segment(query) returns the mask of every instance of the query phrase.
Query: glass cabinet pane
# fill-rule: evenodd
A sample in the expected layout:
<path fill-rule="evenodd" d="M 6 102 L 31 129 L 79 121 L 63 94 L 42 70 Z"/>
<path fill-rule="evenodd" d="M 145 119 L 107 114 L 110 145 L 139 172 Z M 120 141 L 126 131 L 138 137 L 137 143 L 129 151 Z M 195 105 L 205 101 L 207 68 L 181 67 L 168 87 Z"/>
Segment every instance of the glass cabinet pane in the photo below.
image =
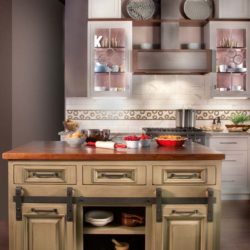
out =
<path fill-rule="evenodd" d="M 216 30 L 216 68 L 217 76 L 215 88 L 218 93 L 234 92 L 235 93 L 243 93 L 247 91 L 247 66 L 246 29 L 238 28 L 233 29 L 229 28 L 221 28 Z"/>
<path fill-rule="evenodd" d="M 132 26 L 131 22 L 124 22 L 120 23 L 114 22 L 89 22 L 89 34 L 90 38 L 88 60 L 90 66 L 89 75 L 90 96 L 126 96 L 129 94 L 130 84 L 130 78 L 128 77 L 130 74 L 130 55 L 132 48 Z"/>

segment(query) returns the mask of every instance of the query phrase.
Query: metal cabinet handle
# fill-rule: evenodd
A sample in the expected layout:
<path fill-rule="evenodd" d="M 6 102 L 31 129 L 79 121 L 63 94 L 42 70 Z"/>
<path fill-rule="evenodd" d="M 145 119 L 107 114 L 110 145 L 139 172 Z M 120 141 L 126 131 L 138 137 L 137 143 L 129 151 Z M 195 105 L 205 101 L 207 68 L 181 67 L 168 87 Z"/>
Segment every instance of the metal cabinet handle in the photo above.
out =
<path fill-rule="evenodd" d="M 232 162 L 237 162 L 237 160 L 230 159 L 226 159 L 223 161 Z"/>
<path fill-rule="evenodd" d="M 237 142 L 220 142 L 220 144 L 237 144 Z"/>
<path fill-rule="evenodd" d="M 182 215 L 190 216 L 195 214 L 199 214 L 199 211 L 198 210 L 188 211 L 182 211 L 172 210 L 172 215 L 179 215 L 184 216 Z"/>
<path fill-rule="evenodd" d="M 102 178 L 115 179 L 130 178 L 130 175 L 127 173 L 101 173 L 100 176 Z"/>
<path fill-rule="evenodd" d="M 31 211 L 37 213 L 53 213 L 57 214 L 58 212 L 58 210 L 56 209 L 40 209 L 32 208 Z"/>
<path fill-rule="evenodd" d="M 188 174 L 190 173 L 184 174 L 179 174 L 173 173 L 168 177 L 171 179 L 175 178 L 176 180 L 176 178 L 181 179 L 192 179 L 197 178 L 199 177 L 197 173 L 192 173 Z"/>
<path fill-rule="evenodd" d="M 42 178 L 54 178 L 59 176 L 60 175 L 56 172 L 46 173 L 33 172 L 32 175 L 33 177 Z"/>
<path fill-rule="evenodd" d="M 227 183 L 231 183 L 236 181 L 234 180 L 222 180 L 222 182 Z"/>

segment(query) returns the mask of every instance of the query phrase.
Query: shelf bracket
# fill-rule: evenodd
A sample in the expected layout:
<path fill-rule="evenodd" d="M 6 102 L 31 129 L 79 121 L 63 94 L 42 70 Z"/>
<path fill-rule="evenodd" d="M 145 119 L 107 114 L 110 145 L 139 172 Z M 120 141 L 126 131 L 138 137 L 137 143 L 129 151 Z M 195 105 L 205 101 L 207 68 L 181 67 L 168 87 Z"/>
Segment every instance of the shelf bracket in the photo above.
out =
<path fill-rule="evenodd" d="M 23 199 L 22 194 L 22 187 L 18 186 L 17 188 L 16 186 L 15 194 L 16 198 L 15 196 L 16 210 L 16 221 L 22 221 L 22 201 L 23 201 L 22 197 Z"/>
<path fill-rule="evenodd" d="M 73 221 L 73 188 L 69 187 L 67 189 L 67 221 Z"/>
<path fill-rule="evenodd" d="M 156 191 L 156 222 L 162 222 L 162 190 L 161 188 L 157 188 Z"/>

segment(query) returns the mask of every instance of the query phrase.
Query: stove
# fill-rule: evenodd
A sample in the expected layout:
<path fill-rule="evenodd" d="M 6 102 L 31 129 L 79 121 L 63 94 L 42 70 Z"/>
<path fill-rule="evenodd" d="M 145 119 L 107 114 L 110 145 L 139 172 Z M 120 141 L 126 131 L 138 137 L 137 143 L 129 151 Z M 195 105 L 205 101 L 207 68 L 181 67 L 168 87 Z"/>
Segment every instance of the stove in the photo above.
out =
<path fill-rule="evenodd" d="M 200 144 L 205 145 L 206 143 L 206 133 L 200 129 L 192 127 L 188 128 L 143 128 L 142 130 L 148 135 L 152 137 L 156 137 L 160 135 L 180 135 L 186 137 L 192 141 Z"/>

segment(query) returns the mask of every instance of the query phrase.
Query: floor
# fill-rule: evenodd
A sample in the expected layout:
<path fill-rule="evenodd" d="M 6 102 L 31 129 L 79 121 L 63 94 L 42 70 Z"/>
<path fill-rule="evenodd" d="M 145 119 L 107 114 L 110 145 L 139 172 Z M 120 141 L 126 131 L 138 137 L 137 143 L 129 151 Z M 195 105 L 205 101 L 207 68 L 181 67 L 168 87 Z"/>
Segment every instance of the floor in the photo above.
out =
<path fill-rule="evenodd" d="M 222 212 L 221 235 L 221 250 L 250 250 L 250 201 L 223 201 L 222 208 Z M 8 245 L 7 222 L 0 222 L 0 250 L 8 250 Z"/>
<path fill-rule="evenodd" d="M 222 206 L 221 241 L 221 250 L 250 250 L 250 201 L 223 201 Z"/>

